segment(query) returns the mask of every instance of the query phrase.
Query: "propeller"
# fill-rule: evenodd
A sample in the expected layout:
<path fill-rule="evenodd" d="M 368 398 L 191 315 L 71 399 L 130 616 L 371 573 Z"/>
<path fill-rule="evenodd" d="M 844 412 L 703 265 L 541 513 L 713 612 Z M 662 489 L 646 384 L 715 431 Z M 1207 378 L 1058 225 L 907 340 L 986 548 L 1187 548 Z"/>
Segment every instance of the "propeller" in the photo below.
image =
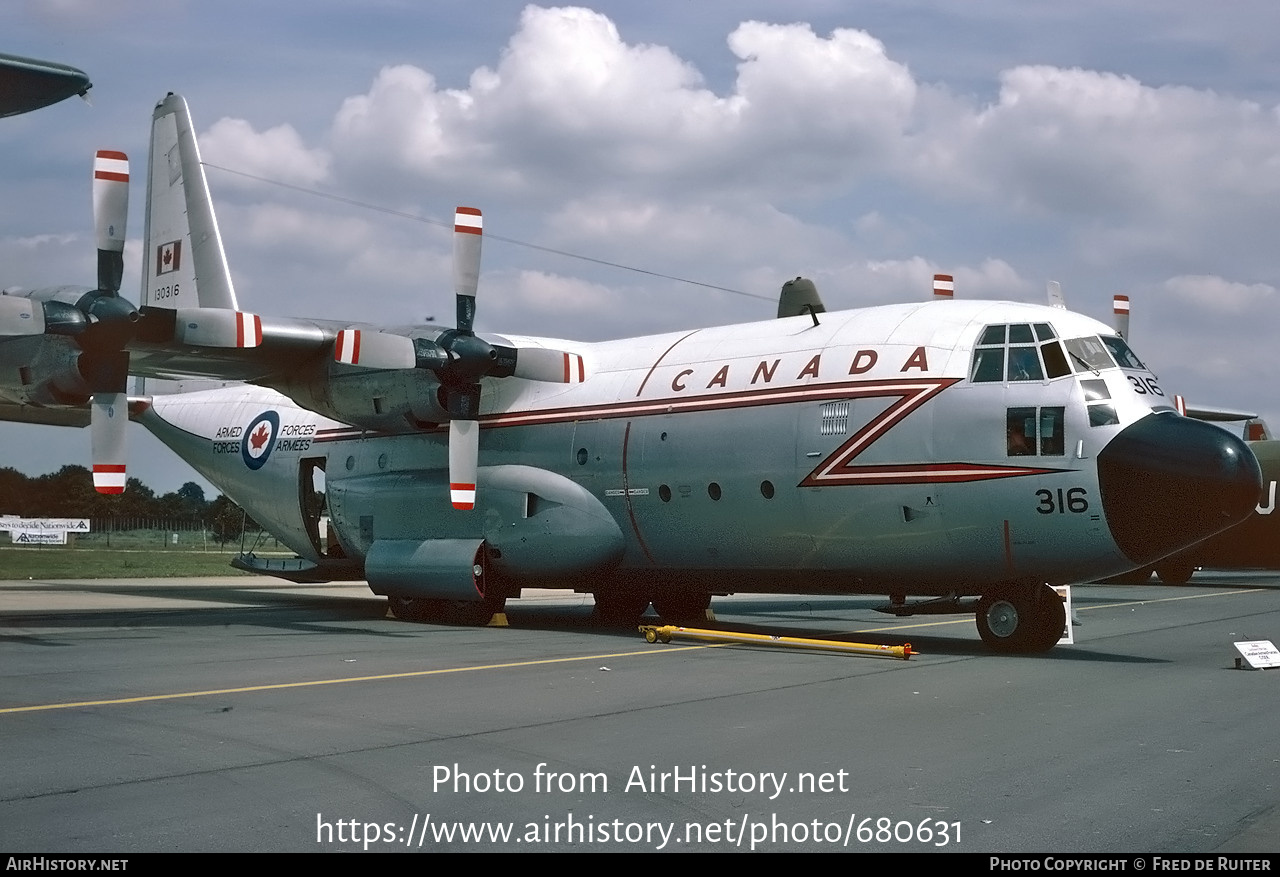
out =
<path fill-rule="evenodd" d="M 124 492 L 126 481 L 126 452 L 128 353 L 123 349 L 132 335 L 138 314 L 134 307 L 118 295 L 123 274 L 123 254 L 127 221 L 129 169 L 127 156 L 121 152 L 100 149 L 95 156 L 93 175 L 93 206 L 98 255 L 98 288 L 84 297 L 78 305 L 88 318 L 88 325 L 76 336 L 82 351 L 78 366 L 91 392 L 91 442 L 94 487 L 99 493 L 116 494 Z"/>
<path fill-rule="evenodd" d="M 953 275 L 945 274 L 935 274 L 933 278 L 933 296 L 936 298 L 950 299 L 954 297 L 954 279 Z"/>
<path fill-rule="evenodd" d="M 388 370 L 418 368 L 432 371 L 440 381 L 439 399 L 449 418 L 449 473 L 451 501 L 455 509 L 468 510 L 475 508 L 479 447 L 479 415 L 483 378 L 514 377 L 547 383 L 580 383 L 586 379 L 584 359 L 578 354 L 541 347 L 515 347 L 493 344 L 475 335 L 474 328 L 483 236 L 483 219 L 480 209 L 459 206 L 455 214 L 453 264 L 457 327 L 443 331 L 433 340 L 353 328 L 340 331 L 334 343 L 334 361 L 347 365 Z"/>
<path fill-rule="evenodd" d="M 1113 298 L 1113 324 L 1117 334 L 1123 339 L 1127 340 L 1129 334 L 1130 300 L 1127 295 L 1116 294 Z"/>

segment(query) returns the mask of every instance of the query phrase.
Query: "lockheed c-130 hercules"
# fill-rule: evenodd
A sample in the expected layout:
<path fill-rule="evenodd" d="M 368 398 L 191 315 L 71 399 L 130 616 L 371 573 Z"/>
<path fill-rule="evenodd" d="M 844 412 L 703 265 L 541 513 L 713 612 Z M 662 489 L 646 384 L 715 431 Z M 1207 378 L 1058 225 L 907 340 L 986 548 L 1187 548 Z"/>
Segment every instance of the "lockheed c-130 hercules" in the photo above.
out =
<path fill-rule="evenodd" d="M 426 620 L 446 606 L 467 606 L 482 620 L 531 585 L 591 592 L 604 615 L 635 619 L 652 603 L 661 616 L 679 620 L 705 612 L 713 595 L 740 592 L 892 595 L 899 611 L 974 611 L 982 638 L 999 651 L 1041 651 L 1058 642 L 1065 607 L 1050 585 L 1096 579 L 1151 563 L 1229 527 L 1252 512 L 1261 490 L 1258 464 L 1244 443 L 1221 429 L 1178 415 L 1166 402 L 1155 377 L 1106 325 L 1063 309 L 1008 302 L 936 301 L 826 313 L 806 280 L 787 285 L 775 320 L 590 344 L 520 336 L 479 338 L 473 331 L 483 222 L 479 210 L 458 208 L 455 230 L 456 326 L 381 327 L 268 317 L 239 310 L 186 103 L 170 94 L 153 111 L 142 302 L 136 311 L 118 296 L 119 273 L 109 267 L 97 290 L 58 288 L 0 300 L 0 415 L 33 422 L 84 423 L 89 402 L 96 482 L 103 491 L 124 489 L 124 375 L 158 378 L 193 376 L 243 382 L 217 389 L 129 398 L 130 413 L 300 556 L 291 566 L 244 561 L 244 566 L 299 579 L 363 578 L 403 618 Z M 322 471 L 330 532 L 322 534 L 313 488 Z"/>

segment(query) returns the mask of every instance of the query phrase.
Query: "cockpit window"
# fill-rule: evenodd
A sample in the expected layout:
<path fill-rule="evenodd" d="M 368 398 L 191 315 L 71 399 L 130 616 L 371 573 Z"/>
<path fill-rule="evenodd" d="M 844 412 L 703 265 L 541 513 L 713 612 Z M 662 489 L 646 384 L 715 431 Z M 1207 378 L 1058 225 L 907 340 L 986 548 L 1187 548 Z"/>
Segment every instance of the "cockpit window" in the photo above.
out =
<path fill-rule="evenodd" d="M 1031 343 L 1035 340 L 1032 334 L 1030 325 L 1026 324 L 1014 324 L 1009 327 L 1009 340 L 1011 344 L 1024 344 Z"/>
<path fill-rule="evenodd" d="M 1043 380 L 1043 374 L 1035 346 L 1010 346 L 1009 351 L 1007 376 L 1009 381 L 1022 381 Z"/>
<path fill-rule="evenodd" d="M 1145 366 L 1136 356 L 1123 339 L 1117 336 L 1101 336 L 1101 340 L 1110 352 L 1121 368 L 1141 370 L 1146 370 Z"/>
<path fill-rule="evenodd" d="M 985 328 L 981 336 L 979 343 L 980 346 L 997 345 L 1004 345 L 1006 336 L 1005 332 L 1006 328 L 1004 325 L 993 325 Z"/>
<path fill-rule="evenodd" d="M 1000 382 L 1041 381 L 1070 374 L 1071 370 L 1053 328 L 1047 323 L 1027 324 L 990 325 L 984 328 L 976 345 L 970 374 L 973 382 Z"/>
<path fill-rule="evenodd" d="M 1099 338 L 1095 336 L 1081 337 L 1065 341 L 1067 351 L 1077 373 L 1086 372 L 1095 372 L 1114 367 L 1114 363 Z"/>

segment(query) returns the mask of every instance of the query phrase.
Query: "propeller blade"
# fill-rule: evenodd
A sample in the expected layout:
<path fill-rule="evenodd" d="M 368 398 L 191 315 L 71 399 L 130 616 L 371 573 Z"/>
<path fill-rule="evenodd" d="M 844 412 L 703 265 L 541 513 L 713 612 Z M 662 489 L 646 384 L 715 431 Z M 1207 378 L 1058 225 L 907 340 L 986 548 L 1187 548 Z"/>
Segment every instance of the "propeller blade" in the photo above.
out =
<path fill-rule="evenodd" d="M 1047 285 L 1047 297 L 1049 306 L 1065 309 L 1066 307 L 1065 299 L 1062 292 L 1060 283 L 1056 281 L 1049 281 Z"/>
<path fill-rule="evenodd" d="M 124 492 L 126 484 L 126 430 L 128 418 L 127 395 L 123 392 L 100 392 L 94 394 L 91 401 L 91 437 L 93 480 L 96 491 L 103 494 L 119 494 Z"/>
<path fill-rule="evenodd" d="M 457 329 L 464 334 L 472 334 L 475 314 L 482 241 L 482 215 L 479 209 L 468 207 L 458 207 L 455 216 L 455 226 L 453 262 L 455 292 L 457 299 Z"/>
<path fill-rule="evenodd" d="M 538 381 L 557 383 L 582 383 L 585 379 L 585 365 L 581 355 L 551 349 L 530 347 L 517 349 L 513 376 Z"/>
<path fill-rule="evenodd" d="M 478 462 L 479 423 L 474 420 L 455 419 L 450 421 L 449 438 L 449 470 L 451 502 L 455 509 L 470 510 L 474 508 L 476 499 L 476 482 Z"/>
<path fill-rule="evenodd" d="M 935 274 L 933 280 L 933 296 L 936 298 L 942 298 L 951 299 L 954 295 L 954 280 L 953 275 L 945 274 Z"/>
<path fill-rule="evenodd" d="M 23 296 L 15 295 L 0 295 L 0 338 L 43 335 L 45 331 L 46 325 L 44 309 L 41 304 Z"/>
<path fill-rule="evenodd" d="M 175 323 L 177 340 L 190 345 L 220 348 L 252 348 L 262 345 L 263 333 L 261 316 L 252 313 L 219 308 L 179 308 L 176 312 Z"/>
<path fill-rule="evenodd" d="M 1116 294 L 1113 300 L 1113 313 L 1114 317 L 1113 324 L 1117 334 L 1127 341 L 1129 333 L 1130 301 L 1128 296 Z"/>
<path fill-rule="evenodd" d="M 373 369 L 413 369 L 417 363 L 413 338 L 381 332 L 357 329 L 344 329 L 339 332 L 334 344 L 334 358 L 336 362 Z"/>
<path fill-rule="evenodd" d="M 98 256 L 98 288 L 118 294 L 123 274 L 123 252 L 127 225 L 129 169 L 127 157 L 122 151 L 100 150 L 95 155 L 93 178 L 93 207 Z"/>

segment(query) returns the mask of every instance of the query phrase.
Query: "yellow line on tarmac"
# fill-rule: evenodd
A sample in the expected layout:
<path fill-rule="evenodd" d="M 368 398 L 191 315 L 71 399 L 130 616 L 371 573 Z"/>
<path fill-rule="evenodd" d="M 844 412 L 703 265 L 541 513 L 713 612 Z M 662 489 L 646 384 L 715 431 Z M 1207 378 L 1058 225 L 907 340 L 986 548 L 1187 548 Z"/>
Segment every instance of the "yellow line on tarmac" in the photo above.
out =
<path fill-rule="evenodd" d="M 0 714 L 29 712 L 127 704 L 187 698 L 244 693 L 360 682 L 401 679 L 466 672 L 596 660 L 612 658 L 666 654 L 682 651 L 722 647 L 718 645 L 694 645 L 666 648 L 524 661 L 496 664 L 447 668 L 375 675 L 249 686 L 98 700 L 0 708 Z"/>
<path fill-rule="evenodd" d="M 1199 594 L 1187 594 L 1178 596 L 1104 604 L 1093 606 L 1080 606 L 1074 607 L 1079 611 L 1088 611 L 1096 609 L 1115 608 L 1167 602 L 1172 602 L 1222 596 L 1228 596 L 1255 593 L 1266 589 L 1256 588 L 1249 588 L 1231 591 L 1216 591 Z"/>

